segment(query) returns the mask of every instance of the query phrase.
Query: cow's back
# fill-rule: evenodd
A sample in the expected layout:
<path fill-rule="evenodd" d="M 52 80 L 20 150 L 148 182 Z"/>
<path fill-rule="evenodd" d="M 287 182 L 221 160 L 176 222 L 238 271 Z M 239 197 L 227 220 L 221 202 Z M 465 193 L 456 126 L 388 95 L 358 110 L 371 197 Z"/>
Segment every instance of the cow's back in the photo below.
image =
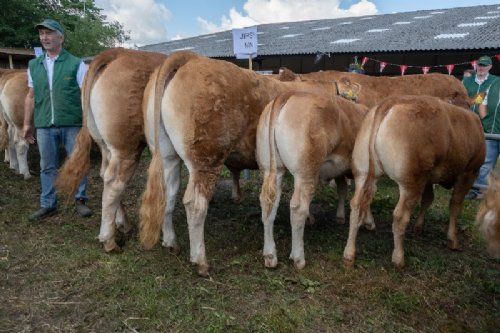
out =
<path fill-rule="evenodd" d="M 374 112 L 387 112 L 380 125 L 375 141 L 375 148 L 383 166 L 384 171 L 393 179 L 403 179 L 409 174 L 414 175 L 429 176 L 432 183 L 440 183 L 447 187 L 451 186 L 459 175 L 465 171 L 478 170 L 484 159 L 484 138 L 479 118 L 474 114 L 467 110 L 442 101 L 438 98 L 426 96 L 403 96 L 386 98 Z"/>
<path fill-rule="evenodd" d="M 106 144 L 124 152 L 137 150 L 140 145 L 145 143 L 143 125 L 142 105 L 144 90 L 151 74 L 158 65 L 167 58 L 164 54 L 131 50 L 118 50 L 117 56 L 94 76 L 94 81 L 84 85 L 83 89 L 91 89 L 89 95 L 92 115 L 96 123 L 95 128 L 90 122 L 89 129 L 94 138 L 103 138 Z M 106 57 L 107 53 L 101 53 L 94 61 L 99 62 L 99 57 Z"/>

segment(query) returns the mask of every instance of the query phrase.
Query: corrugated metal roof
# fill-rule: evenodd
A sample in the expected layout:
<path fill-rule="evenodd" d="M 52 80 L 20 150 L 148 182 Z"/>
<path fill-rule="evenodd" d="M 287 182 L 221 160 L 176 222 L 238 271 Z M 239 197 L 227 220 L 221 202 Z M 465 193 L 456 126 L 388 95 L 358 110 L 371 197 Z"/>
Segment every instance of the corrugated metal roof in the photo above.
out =
<path fill-rule="evenodd" d="M 391 52 L 412 51 L 477 49 L 500 48 L 500 3 L 495 5 L 464 7 L 439 10 L 430 10 L 369 16 L 269 24 L 258 25 L 258 55 L 279 55 L 312 54 L 320 52 L 341 53 L 366 52 Z M 180 50 L 189 50 L 208 57 L 233 57 L 232 31 L 217 33 L 140 47 L 141 50 L 160 52 L 168 54 Z"/>

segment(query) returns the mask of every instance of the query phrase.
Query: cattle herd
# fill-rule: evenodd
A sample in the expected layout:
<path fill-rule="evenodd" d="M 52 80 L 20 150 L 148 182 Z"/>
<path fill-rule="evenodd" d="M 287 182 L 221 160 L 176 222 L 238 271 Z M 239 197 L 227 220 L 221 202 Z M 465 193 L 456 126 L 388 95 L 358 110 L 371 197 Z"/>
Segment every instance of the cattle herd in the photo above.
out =
<path fill-rule="evenodd" d="M 292 247 L 290 256 L 298 270 L 305 266 L 303 234 L 306 222 L 314 221 L 308 208 L 318 184 L 335 180 L 339 196 L 336 218 L 339 224 L 345 221 L 346 178 L 355 178 L 355 192 L 350 204 L 349 234 L 344 253 L 344 264 L 353 266 L 357 231 L 362 225 L 371 230 L 376 227 L 370 208 L 378 178 L 384 173 L 398 184 L 400 197 L 393 213 L 394 250 L 391 261 L 397 266 L 404 265 L 403 239 L 413 208 L 421 203 L 414 230 L 422 231 L 425 211 L 432 204 L 434 183 L 452 189 L 448 234 L 449 248 L 458 249 L 457 220 L 466 194 L 472 186 L 485 154 L 483 131 L 478 117 L 468 109 L 469 101 L 462 83 L 450 75 L 437 74 L 378 77 L 334 71 L 298 75 L 284 69 L 279 75 L 261 75 L 224 61 L 210 59 L 185 51 L 169 55 L 117 48 L 108 50 L 96 56 L 90 65 L 82 90 L 83 124 L 74 150 L 60 170 L 57 186 L 61 194 L 72 195 L 90 167 L 90 149 L 94 140 L 103 155 L 100 174 L 103 179 L 102 212 L 99 240 L 107 252 L 119 250 L 115 233 L 129 233 L 131 226 L 121 202 L 123 192 L 136 170 L 142 152 L 147 145 L 152 153 L 147 183 L 140 210 L 140 241 L 145 248 L 152 248 L 163 234 L 162 245 L 172 251 L 180 249 L 173 226 L 173 212 L 180 185 L 180 169 L 183 162 L 189 171 L 189 179 L 183 199 L 188 224 L 191 262 L 197 264 L 199 275 L 207 275 L 209 267 L 205 251 L 204 224 L 209 203 L 222 168 L 225 164 L 233 176 L 232 199 L 240 201 L 239 174 L 242 169 L 260 169 L 264 178 L 260 198 L 264 231 L 263 255 L 265 267 L 276 267 L 278 260 L 273 234 L 273 224 L 279 204 L 284 173 L 288 170 L 294 180 L 294 190 L 290 203 L 290 219 L 292 231 Z M 26 70 L 1 70 L 0 75 L 0 149 L 5 149 L 5 160 L 11 168 L 29 178 L 27 159 L 28 145 L 22 136 L 24 101 L 27 91 Z M 477 216 L 479 228 L 487 241 L 489 254 L 500 258 L 500 178 L 493 176 Z"/>

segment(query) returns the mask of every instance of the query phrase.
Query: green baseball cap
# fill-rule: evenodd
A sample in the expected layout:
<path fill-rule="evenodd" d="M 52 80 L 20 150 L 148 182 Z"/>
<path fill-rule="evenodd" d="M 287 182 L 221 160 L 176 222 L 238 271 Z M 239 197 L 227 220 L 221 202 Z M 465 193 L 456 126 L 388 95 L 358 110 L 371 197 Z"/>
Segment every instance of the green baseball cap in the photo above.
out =
<path fill-rule="evenodd" d="M 56 21 L 51 19 L 45 19 L 44 21 L 36 25 L 35 28 L 38 29 L 42 28 L 46 28 L 50 30 L 57 31 L 64 35 L 64 30 L 62 26 Z"/>
<path fill-rule="evenodd" d="M 477 64 L 480 65 L 487 66 L 492 65 L 492 61 L 490 57 L 488 56 L 483 56 L 479 58 Z"/>

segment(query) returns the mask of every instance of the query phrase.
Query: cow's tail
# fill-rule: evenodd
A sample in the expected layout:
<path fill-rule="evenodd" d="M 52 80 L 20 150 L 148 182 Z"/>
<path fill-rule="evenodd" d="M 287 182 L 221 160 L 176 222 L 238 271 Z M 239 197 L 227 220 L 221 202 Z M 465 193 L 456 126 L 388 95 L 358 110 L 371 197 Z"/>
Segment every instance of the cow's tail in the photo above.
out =
<path fill-rule="evenodd" d="M 6 120 L 4 117 L 2 106 L 0 104 L 0 150 L 5 150 L 8 146 L 8 125 Z"/>
<path fill-rule="evenodd" d="M 166 202 L 166 190 L 164 182 L 163 165 L 162 158 L 160 152 L 158 134 L 158 127 L 161 126 L 161 101 L 163 97 L 165 89 L 174 76 L 178 69 L 192 59 L 199 57 L 195 54 L 190 52 L 179 52 L 171 55 L 161 64 L 156 72 L 154 95 L 154 150 L 148 172 L 148 178 L 145 191 L 142 197 L 140 213 L 140 241 L 144 248 L 150 249 L 159 241 L 165 212 Z"/>
<path fill-rule="evenodd" d="M 368 210 L 374 194 L 375 185 L 374 182 L 376 165 L 378 158 L 375 148 L 375 140 L 378 134 L 379 129 L 382 122 L 390 109 L 389 102 L 383 102 L 371 110 L 375 113 L 370 127 L 370 133 L 368 141 L 368 159 L 369 163 L 368 168 L 368 172 L 358 197 L 353 198 L 354 202 L 359 205 L 359 220 L 361 223 L 365 221 L 367 216 Z M 370 115 L 365 116 L 370 118 Z"/>
<path fill-rule="evenodd" d="M 97 56 L 90 65 L 85 77 L 82 89 L 82 126 L 77 136 L 75 145 L 73 151 L 60 170 L 56 183 L 56 187 L 59 192 L 70 197 L 75 193 L 82 179 L 88 172 L 90 168 L 90 152 L 92 145 L 92 139 L 87 126 L 87 118 L 92 116 L 90 106 L 90 95 L 92 87 L 97 76 L 107 65 L 117 58 L 124 49 L 118 48 L 106 51 Z"/>
<path fill-rule="evenodd" d="M 277 189 L 277 180 L 278 160 L 280 159 L 275 137 L 276 121 L 281 111 L 294 92 L 288 92 L 277 96 L 266 108 L 268 109 L 262 114 L 266 118 L 263 123 L 263 130 L 267 130 L 268 134 L 268 142 L 261 142 L 262 145 L 268 145 L 268 150 L 269 155 L 261 159 L 262 161 L 266 161 L 270 164 L 260 167 L 268 171 L 268 174 L 264 178 L 260 196 L 261 201 L 264 204 L 263 211 L 270 212 L 276 199 Z M 261 149 L 262 153 L 267 150 Z"/>

